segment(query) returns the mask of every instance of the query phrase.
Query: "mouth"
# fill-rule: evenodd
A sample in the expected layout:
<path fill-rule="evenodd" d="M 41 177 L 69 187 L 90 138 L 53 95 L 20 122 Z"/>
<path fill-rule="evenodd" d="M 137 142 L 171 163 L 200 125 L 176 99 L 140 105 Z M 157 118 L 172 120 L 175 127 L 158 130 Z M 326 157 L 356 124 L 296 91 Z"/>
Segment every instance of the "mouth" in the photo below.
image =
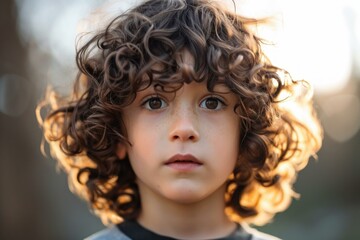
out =
<path fill-rule="evenodd" d="M 183 171 L 188 171 L 194 169 L 203 165 L 203 163 L 195 157 L 193 155 L 189 154 L 181 155 L 183 154 L 177 154 L 173 156 L 170 159 L 165 162 L 165 165 L 172 168 L 176 170 Z"/>

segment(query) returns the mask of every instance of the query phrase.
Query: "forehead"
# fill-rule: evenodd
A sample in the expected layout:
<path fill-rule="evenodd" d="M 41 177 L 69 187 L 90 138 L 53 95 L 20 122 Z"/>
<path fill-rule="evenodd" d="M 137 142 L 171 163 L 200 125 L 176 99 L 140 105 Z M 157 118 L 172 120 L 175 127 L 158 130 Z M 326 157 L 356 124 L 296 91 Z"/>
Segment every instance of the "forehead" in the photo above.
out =
<path fill-rule="evenodd" d="M 179 53 L 175 54 L 175 58 L 178 63 L 184 65 L 191 67 L 193 67 L 195 64 L 195 59 L 193 55 L 186 49 L 183 49 L 185 50 L 178 52 Z"/>
<path fill-rule="evenodd" d="M 139 90 L 136 92 L 142 92 L 148 90 L 149 90 L 161 93 L 175 93 L 185 85 L 191 85 L 191 83 L 196 82 L 197 84 L 191 86 L 195 86 L 200 87 L 201 85 L 206 88 L 208 92 L 219 93 L 223 94 L 234 93 L 224 81 L 219 81 L 214 83 L 213 85 L 209 86 L 209 82 L 205 81 L 200 82 L 196 81 L 186 82 L 162 82 L 154 80 L 155 81 L 143 81 L 141 86 Z"/>
<path fill-rule="evenodd" d="M 173 63 L 177 65 L 177 71 L 181 71 L 186 69 L 190 69 L 194 71 L 195 61 L 195 59 L 193 55 L 186 49 L 184 49 L 173 54 Z M 172 63 L 168 62 L 163 62 L 157 61 L 152 64 L 151 69 L 155 73 L 159 72 L 160 73 L 164 71 L 167 66 L 165 65 L 170 64 Z"/>
<path fill-rule="evenodd" d="M 149 69 L 142 77 L 142 82 L 138 91 L 144 90 L 150 87 L 153 87 L 159 91 L 173 91 L 180 88 L 185 84 L 188 84 L 194 81 L 197 82 L 203 82 L 206 84 L 209 91 L 224 92 L 231 92 L 227 83 L 224 77 L 215 76 L 207 67 L 198 69 L 196 67 L 196 60 L 192 53 L 186 49 L 185 49 L 173 54 L 173 62 L 162 62 L 158 61 L 151 64 Z M 198 56 L 202 58 L 206 56 Z M 209 71 L 204 71 L 205 68 Z"/>

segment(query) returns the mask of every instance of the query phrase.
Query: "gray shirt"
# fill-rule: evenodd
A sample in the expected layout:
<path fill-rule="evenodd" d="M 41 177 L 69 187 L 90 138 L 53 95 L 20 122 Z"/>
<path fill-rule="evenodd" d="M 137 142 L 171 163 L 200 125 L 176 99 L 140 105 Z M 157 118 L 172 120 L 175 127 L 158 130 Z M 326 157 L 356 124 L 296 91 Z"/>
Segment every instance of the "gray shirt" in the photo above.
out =
<path fill-rule="evenodd" d="M 85 240 L 133 240 L 125 234 L 118 226 L 111 226 L 94 234 L 84 239 Z M 262 233 L 246 225 L 241 225 L 241 227 L 232 235 L 231 239 L 238 239 L 259 240 L 280 240 L 280 239 L 267 234 Z M 149 230 L 144 230 L 141 226 L 139 230 L 140 231 L 147 231 Z"/>

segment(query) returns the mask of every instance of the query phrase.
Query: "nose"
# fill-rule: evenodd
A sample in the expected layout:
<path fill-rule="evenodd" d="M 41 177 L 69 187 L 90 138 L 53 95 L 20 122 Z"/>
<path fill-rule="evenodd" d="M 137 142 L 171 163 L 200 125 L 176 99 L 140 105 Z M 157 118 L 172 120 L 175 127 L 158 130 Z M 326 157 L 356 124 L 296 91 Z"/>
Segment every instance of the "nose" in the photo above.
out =
<path fill-rule="evenodd" d="M 199 140 L 199 132 L 197 127 L 198 125 L 198 119 L 195 112 L 188 108 L 187 109 L 179 111 L 178 112 L 173 114 L 172 118 L 171 129 L 170 128 L 169 135 L 170 141 L 180 141 L 184 142 L 188 141 L 195 142 Z"/>

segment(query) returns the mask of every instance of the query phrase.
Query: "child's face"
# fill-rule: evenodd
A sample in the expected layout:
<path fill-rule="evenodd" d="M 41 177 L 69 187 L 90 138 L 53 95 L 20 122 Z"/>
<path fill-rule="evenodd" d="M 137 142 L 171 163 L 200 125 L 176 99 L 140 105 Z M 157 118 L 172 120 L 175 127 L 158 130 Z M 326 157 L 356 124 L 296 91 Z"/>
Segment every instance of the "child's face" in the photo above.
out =
<path fill-rule="evenodd" d="M 131 164 L 136 175 L 141 197 L 145 194 L 149 193 L 181 203 L 189 203 L 202 200 L 216 192 L 224 196 L 225 187 L 224 183 L 232 172 L 238 157 L 240 120 L 233 110 L 238 98 L 224 85 L 217 85 L 214 89 L 215 93 L 208 92 L 206 82 L 200 83 L 192 82 L 185 85 L 175 93 L 168 93 L 155 91 L 153 86 L 139 92 L 135 100 L 131 105 L 124 109 L 123 116 L 129 140 L 132 145 L 126 147 Z"/>

